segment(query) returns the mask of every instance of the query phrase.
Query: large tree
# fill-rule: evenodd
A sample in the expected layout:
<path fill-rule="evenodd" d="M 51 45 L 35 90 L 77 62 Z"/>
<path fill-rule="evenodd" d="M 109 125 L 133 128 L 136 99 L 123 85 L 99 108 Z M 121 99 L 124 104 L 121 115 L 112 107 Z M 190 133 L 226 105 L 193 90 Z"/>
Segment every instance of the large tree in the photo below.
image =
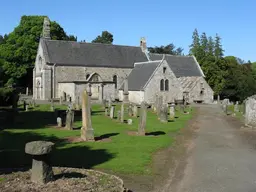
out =
<path fill-rule="evenodd" d="M 159 46 L 151 47 L 148 48 L 149 52 L 153 53 L 164 54 L 178 55 L 182 55 L 183 49 L 180 47 L 176 48 L 176 46 L 173 43 L 169 44 L 165 46 L 162 46 L 164 45 L 157 47 Z"/>
<path fill-rule="evenodd" d="M 7 78 L 4 80 L 4 84 L 15 84 L 19 86 L 27 86 L 32 84 L 32 71 L 34 64 L 37 52 L 38 45 L 42 31 L 43 27 L 43 21 L 46 16 L 22 16 L 19 24 L 6 38 L 4 43 L 0 45 L 0 57 L 3 61 L 2 68 L 3 72 Z M 55 22 L 51 22 L 51 38 L 55 40 L 76 40 L 75 36 L 68 36 L 60 25 L 54 21 Z"/>
<path fill-rule="evenodd" d="M 97 36 L 96 39 L 93 40 L 92 43 L 99 43 L 108 44 L 112 44 L 113 42 L 113 36 L 110 32 L 106 31 L 103 31 L 101 35 Z"/>

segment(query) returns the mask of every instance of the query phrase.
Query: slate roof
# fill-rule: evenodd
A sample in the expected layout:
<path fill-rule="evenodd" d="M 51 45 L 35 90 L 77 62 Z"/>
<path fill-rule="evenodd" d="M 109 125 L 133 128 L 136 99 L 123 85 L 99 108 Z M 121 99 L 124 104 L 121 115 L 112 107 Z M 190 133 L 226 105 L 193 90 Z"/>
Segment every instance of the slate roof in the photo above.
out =
<path fill-rule="evenodd" d="M 184 91 L 190 92 L 191 88 L 192 90 L 196 84 L 197 80 L 201 79 L 199 78 L 201 77 L 193 76 L 191 77 L 181 77 L 177 79 L 179 80 Z"/>
<path fill-rule="evenodd" d="M 153 74 L 157 67 L 162 61 L 148 61 L 150 62 L 139 63 L 141 64 L 136 64 L 134 68 L 131 72 L 128 77 L 128 90 L 131 91 L 138 91 L 143 90 L 146 84 L 150 78 Z M 123 86 L 120 88 L 123 89 Z"/>
<path fill-rule="evenodd" d="M 200 69 L 193 56 L 178 56 L 170 55 L 166 54 L 164 59 L 165 59 L 174 73 L 177 78 L 185 76 L 203 76 Z M 163 58 L 163 54 L 156 54 L 150 53 L 150 58 L 152 61 L 156 60 L 160 60 Z"/>
<path fill-rule="evenodd" d="M 41 43 L 43 47 L 44 53 L 46 57 L 46 62 L 51 64 L 72 65 L 98 67 L 104 67 L 127 68 L 133 68 L 135 62 L 142 62 L 147 61 L 146 55 L 142 52 L 140 47 L 114 45 L 95 43 L 83 43 L 71 41 L 50 40 L 46 39 L 40 39 Z"/>

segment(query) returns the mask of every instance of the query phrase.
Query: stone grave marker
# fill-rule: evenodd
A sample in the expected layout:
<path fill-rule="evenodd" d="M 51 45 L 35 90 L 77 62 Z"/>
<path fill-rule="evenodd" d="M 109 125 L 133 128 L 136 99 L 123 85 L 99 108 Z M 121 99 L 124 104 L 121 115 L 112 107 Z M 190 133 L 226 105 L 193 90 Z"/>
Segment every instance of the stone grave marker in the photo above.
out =
<path fill-rule="evenodd" d="M 70 109 L 66 111 L 66 123 L 65 128 L 69 130 L 73 130 L 74 115 L 74 111 L 71 109 Z"/>
<path fill-rule="evenodd" d="M 160 117 L 159 115 L 160 119 L 160 122 L 167 123 L 168 121 L 168 110 L 167 106 L 163 105 L 162 106 L 160 110 Z"/>
<path fill-rule="evenodd" d="M 54 143 L 45 141 L 34 141 L 26 144 L 25 148 L 25 152 L 28 154 L 32 155 L 33 160 L 32 163 L 31 177 L 31 181 L 36 183 L 43 184 L 53 180 L 53 173 L 52 168 L 50 162 L 50 154 L 54 148 Z"/>
<path fill-rule="evenodd" d="M 121 111 L 120 111 L 121 113 L 120 116 L 121 114 L 120 121 L 122 124 L 124 121 L 124 103 L 122 103 L 121 106 Z"/>
<path fill-rule="evenodd" d="M 169 114 L 170 112 L 169 117 L 170 115 L 170 120 L 172 120 L 172 122 L 175 118 L 175 104 L 171 104 L 170 107 Z"/>
<path fill-rule="evenodd" d="M 90 97 L 86 90 L 83 92 L 82 99 L 82 123 L 81 134 L 81 138 L 85 141 L 94 141 L 94 129 L 92 128 L 91 115 L 91 110 L 90 105 L 91 107 L 90 101 Z"/>
<path fill-rule="evenodd" d="M 57 117 L 57 125 L 58 127 L 62 127 L 62 118 L 61 117 Z"/>
<path fill-rule="evenodd" d="M 25 111 L 29 111 L 29 105 L 27 103 L 25 107 L 26 108 Z"/>
<path fill-rule="evenodd" d="M 133 116 L 133 112 L 131 102 L 128 107 L 128 113 L 129 117 L 132 117 Z"/>
<path fill-rule="evenodd" d="M 128 119 L 127 121 L 128 125 L 132 125 L 133 121 L 132 119 Z"/>
<path fill-rule="evenodd" d="M 133 106 L 133 116 L 137 118 L 138 116 L 138 108 L 136 104 Z"/>
<path fill-rule="evenodd" d="M 146 124 L 147 114 L 147 107 L 145 102 L 143 101 L 141 104 L 140 112 L 140 116 L 138 130 L 138 135 L 145 135 Z"/>
<path fill-rule="evenodd" d="M 114 117 L 115 110 L 115 106 L 111 106 L 110 111 L 110 118 L 113 119 Z"/>

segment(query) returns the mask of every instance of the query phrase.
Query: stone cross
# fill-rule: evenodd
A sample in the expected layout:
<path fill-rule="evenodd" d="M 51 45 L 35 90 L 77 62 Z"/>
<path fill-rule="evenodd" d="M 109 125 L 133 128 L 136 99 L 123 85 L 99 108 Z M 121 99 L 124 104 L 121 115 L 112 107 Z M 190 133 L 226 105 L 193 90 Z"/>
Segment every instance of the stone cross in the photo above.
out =
<path fill-rule="evenodd" d="M 138 135 L 145 135 L 146 122 L 147 116 L 147 107 L 145 102 L 143 101 L 141 104 L 140 112 L 140 116 L 138 130 Z"/>
<path fill-rule="evenodd" d="M 73 130 L 73 126 L 74 116 L 74 111 L 71 109 L 70 109 L 66 111 L 66 123 L 65 128 L 69 130 Z"/>
<path fill-rule="evenodd" d="M 123 97 L 123 101 L 124 103 L 128 103 L 129 101 L 129 95 L 128 84 L 128 80 L 129 79 L 125 78 L 124 83 Z"/>
<path fill-rule="evenodd" d="M 160 116 L 160 121 L 164 123 L 167 123 L 168 121 L 168 109 L 166 105 L 162 105 L 161 109 L 160 110 L 160 114 L 159 118 Z"/>
<path fill-rule="evenodd" d="M 128 107 L 128 114 L 130 117 L 133 116 L 133 112 L 131 102 Z"/>
<path fill-rule="evenodd" d="M 137 105 L 134 105 L 133 108 L 133 116 L 137 118 L 138 116 L 138 109 Z"/>
<path fill-rule="evenodd" d="M 169 114 L 170 112 L 169 117 L 170 115 L 170 120 L 172 120 L 172 122 L 175 118 L 175 104 L 172 103 L 170 107 Z"/>
<path fill-rule="evenodd" d="M 121 112 L 120 110 L 121 114 L 120 121 L 122 124 L 124 121 L 124 103 L 122 103 L 121 106 Z"/>
<path fill-rule="evenodd" d="M 85 141 L 94 141 L 94 131 L 92 127 L 91 116 L 90 101 L 90 97 L 87 91 L 85 90 L 82 94 L 82 123 L 81 134 L 81 138 Z"/>
<path fill-rule="evenodd" d="M 115 106 L 111 106 L 110 111 L 110 118 L 113 119 L 114 118 Z"/>
<path fill-rule="evenodd" d="M 32 155 L 33 161 L 32 160 L 31 180 L 33 182 L 41 184 L 44 184 L 52 180 L 54 175 L 53 174 L 52 168 L 50 164 L 50 154 L 51 152 L 54 148 L 54 143 L 45 141 L 34 141 L 26 144 L 25 148 L 25 152 L 28 154 Z"/>
<path fill-rule="evenodd" d="M 62 118 L 61 117 L 57 117 L 57 125 L 58 127 L 62 127 Z"/>

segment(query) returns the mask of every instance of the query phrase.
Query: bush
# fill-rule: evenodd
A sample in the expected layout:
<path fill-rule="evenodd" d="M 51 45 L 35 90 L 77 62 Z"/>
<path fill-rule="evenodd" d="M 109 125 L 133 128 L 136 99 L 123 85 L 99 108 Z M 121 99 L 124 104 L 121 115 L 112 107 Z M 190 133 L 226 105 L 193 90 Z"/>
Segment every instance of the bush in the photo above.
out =
<path fill-rule="evenodd" d="M 16 89 L 11 88 L 3 87 L 1 88 L 0 89 L 0 106 L 8 106 L 13 105 L 14 98 L 18 95 L 17 94 L 15 90 Z"/>

